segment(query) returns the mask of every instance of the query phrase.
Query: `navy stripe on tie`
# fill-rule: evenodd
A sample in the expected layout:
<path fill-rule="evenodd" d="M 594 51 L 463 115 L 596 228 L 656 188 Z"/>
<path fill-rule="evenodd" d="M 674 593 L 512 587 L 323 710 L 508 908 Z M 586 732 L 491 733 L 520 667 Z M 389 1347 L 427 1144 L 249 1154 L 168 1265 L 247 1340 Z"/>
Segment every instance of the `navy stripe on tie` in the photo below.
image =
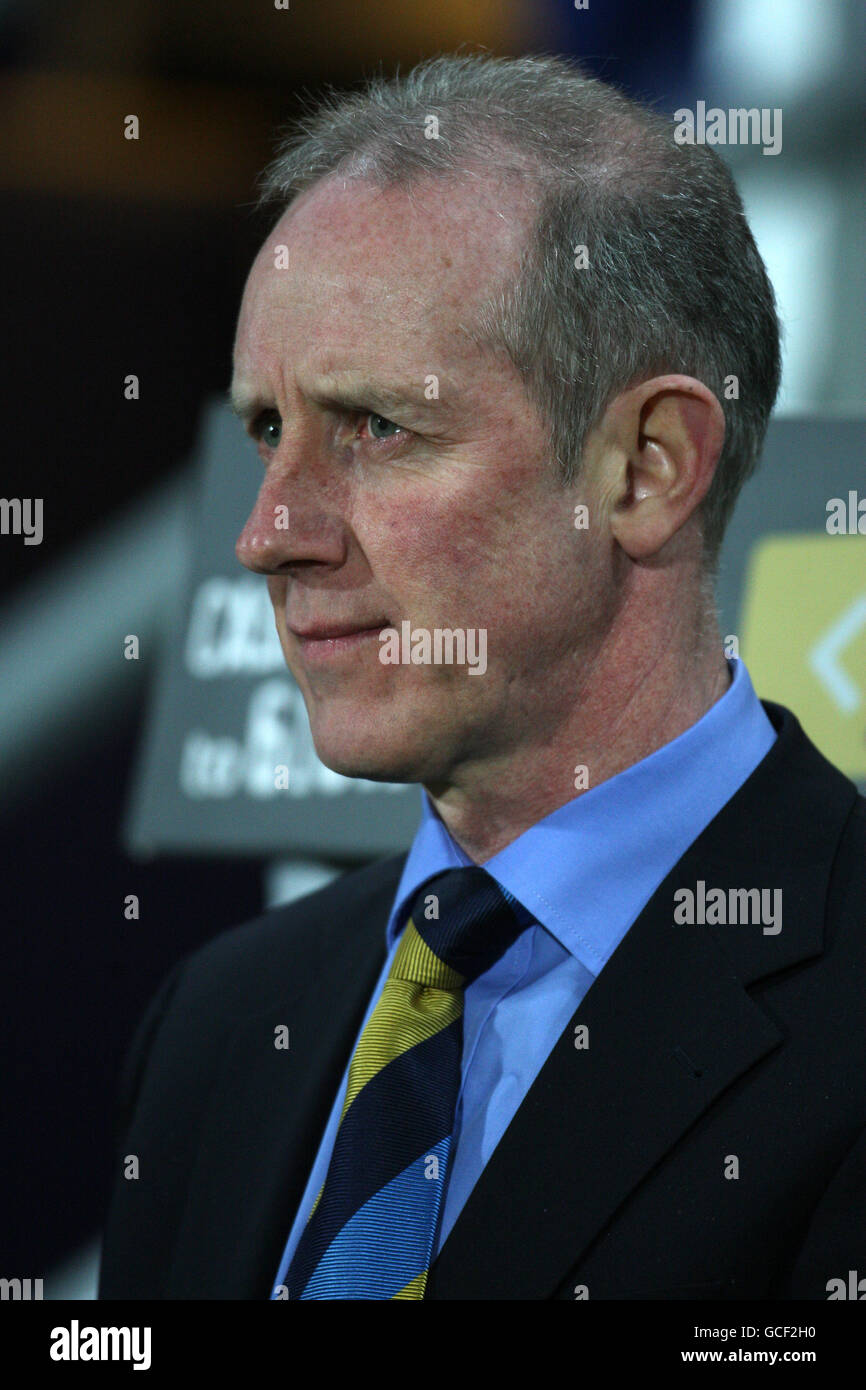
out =
<path fill-rule="evenodd" d="M 462 1018 L 457 1019 L 426 1041 L 408 1049 L 386 1065 L 362 1088 L 342 1118 L 322 1196 L 302 1235 L 289 1272 L 289 1298 L 298 1298 L 327 1247 L 344 1225 L 348 1217 L 407 1166 L 452 1133 L 456 1093 L 452 1085 L 430 1086 L 431 1077 L 459 1078 L 462 1037 Z M 424 1104 L 406 1109 L 406 1096 L 424 1095 Z M 332 1173 L 338 1149 L 352 1158 Z M 391 1118 L 394 1126 L 386 1136 L 382 1130 L 382 1116 Z"/>

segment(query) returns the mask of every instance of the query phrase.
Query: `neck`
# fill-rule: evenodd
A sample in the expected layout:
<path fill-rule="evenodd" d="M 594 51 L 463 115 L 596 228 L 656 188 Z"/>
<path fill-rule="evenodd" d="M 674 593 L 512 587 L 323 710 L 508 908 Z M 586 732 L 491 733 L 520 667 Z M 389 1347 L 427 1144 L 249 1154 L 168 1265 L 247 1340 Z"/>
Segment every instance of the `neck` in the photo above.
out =
<path fill-rule="evenodd" d="M 498 750 L 492 758 L 462 768 L 448 785 L 429 792 L 433 806 L 454 839 L 475 863 L 484 863 L 552 811 L 652 754 L 694 725 L 728 689 L 730 677 L 714 612 L 702 604 L 687 632 L 672 629 L 672 613 L 660 610 L 654 622 L 620 620 L 592 661 L 582 658 L 560 674 L 561 710 L 557 709 L 557 682 L 545 691 L 548 718 L 536 718 L 531 732 L 524 731 L 514 746 Z M 586 786 L 578 771 L 586 768 Z"/>

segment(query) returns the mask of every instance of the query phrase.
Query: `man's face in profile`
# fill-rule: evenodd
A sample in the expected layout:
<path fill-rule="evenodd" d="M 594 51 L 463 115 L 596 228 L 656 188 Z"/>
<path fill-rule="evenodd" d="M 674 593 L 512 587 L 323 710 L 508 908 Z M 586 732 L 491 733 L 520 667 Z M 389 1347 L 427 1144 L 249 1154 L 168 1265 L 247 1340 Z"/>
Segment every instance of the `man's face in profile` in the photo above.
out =
<path fill-rule="evenodd" d="M 234 391 L 248 406 L 265 473 L 257 500 L 236 546 L 241 563 L 266 575 L 283 652 L 305 698 L 317 753 L 325 764 L 344 774 L 421 783 L 440 791 L 507 764 L 513 749 L 549 743 L 588 672 L 588 663 L 610 618 L 610 554 L 601 534 L 574 529 L 575 502 L 593 503 L 591 476 L 576 490 L 561 487 L 544 428 L 511 361 L 475 346 L 467 334 L 481 303 L 516 273 L 529 218 L 512 192 L 488 180 L 428 181 L 406 191 L 331 178 L 315 186 L 290 207 L 263 246 L 247 281 L 235 343 Z M 487 629 L 487 669 L 471 676 L 467 665 L 382 664 L 379 632 L 409 620 L 412 629 Z M 280 245 L 287 248 L 287 269 L 274 265 Z M 276 526 L 280 507 L 288 507 L 288 527 Z"/>

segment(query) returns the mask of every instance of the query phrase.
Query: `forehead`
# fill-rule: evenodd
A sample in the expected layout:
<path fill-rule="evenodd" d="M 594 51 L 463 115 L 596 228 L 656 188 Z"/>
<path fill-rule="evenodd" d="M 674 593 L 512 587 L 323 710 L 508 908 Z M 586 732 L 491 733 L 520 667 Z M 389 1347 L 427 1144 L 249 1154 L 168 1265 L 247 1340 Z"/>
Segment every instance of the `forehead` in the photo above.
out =
<path fill-rule="evenodd" d="M 454 178 L 427 179 L 416 185 L 381 189 L 366 180 L 328 177 L 297 199 L 274 227 L 253 264 L 244 293 L 235 344 L 235 369 L 245 375 L 267 369 L 275 353 L 314 360 L 350 357 L 362 348 L 368 358 L 398 348 L 422 356 L 447 349 L 451 358 L 470 349 L 464 333 L 481 303 L 517 271 L 533 207 L 527 192 L 511 183 L 468 173 Z M 286 247 L 283 266 L 276 260 L 280 246 Z"/>

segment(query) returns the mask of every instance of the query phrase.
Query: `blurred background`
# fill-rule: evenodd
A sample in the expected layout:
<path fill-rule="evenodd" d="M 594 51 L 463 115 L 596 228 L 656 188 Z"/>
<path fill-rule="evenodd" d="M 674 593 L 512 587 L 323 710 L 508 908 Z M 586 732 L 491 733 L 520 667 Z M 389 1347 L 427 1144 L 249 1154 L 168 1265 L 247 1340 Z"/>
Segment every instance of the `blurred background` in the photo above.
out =
<path fill-rule="evenodd" d="M 143 1007 L 173 962 L 219 931 L 310 888 L 359 860 L 409 842 L 418 792 L 347 788 L 318 768 L 274 640 L 234 558 L 232 544 L 246 514 L 232 484 L 243 439 L 226 435 L 217 399 L 229 384 L 235 319 L 247 270 L 268 226 L 252 213 L 258 175 L 272 154 L 276 130 L 327 84 L 349 88 L 370 74 L 469 44 L 507 55 L 541 51 L 577 54 L 590 71 L 669 112 L 694 105 L 783 108 L 783 152 L 768 158 L 756 147 L 718 147 L 733 167 L 781 305 L 786 357 L 771 475 L 743 498 L 722 578 L 726 632 L 752 638 L 756 664 L 782 632 L 797 576 L 818 574 L 827 542 L 822 499 L 866 486 L 863 464 L 866 184 L 862 154 L 866 12 L 859 0 L 590 0 L 438 0 L 434 7 L 389 0 L 293 0 L 285 10 L 261 0 L 0 0 L 0 204 L 2 208 L 4 498 L 44 498 L 44 535 L 39 545 L 0 535 L 0 696 L 3 1085 L 0 1277 L 45 1278 L 45 1297 L 92 1297 L 111 1170 L 114 1102 L 120 1063 Z M 744 652 L 760 695 L 787 701 L 847 775 L 863 780 L 866 655 L 866 543 L 849 537 L 831 612 L 816 609 L 799 657 L 777 643 L 760 673 Z M 299 771 L 290 805 L 257 790 L 253 763 L 284 747 Z M 792 692 L 783 673 L 793 660 L 803 680 Z M 123 138 L 130 113 L 141 122 L 137 141 Z"/>

